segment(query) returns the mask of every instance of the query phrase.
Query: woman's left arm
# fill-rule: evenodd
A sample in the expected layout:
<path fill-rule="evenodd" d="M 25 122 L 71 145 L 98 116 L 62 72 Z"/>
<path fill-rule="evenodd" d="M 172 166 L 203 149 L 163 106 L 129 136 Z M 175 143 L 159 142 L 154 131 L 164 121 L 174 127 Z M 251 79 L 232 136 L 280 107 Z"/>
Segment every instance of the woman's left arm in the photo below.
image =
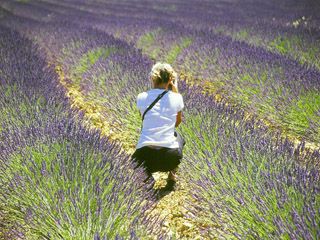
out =
<path fill-rule="evenodd" d="M 180 110 L 177 114 L 176 120 L 175 127 L 178 127 L 179 125 L 182 121 L 182 113 Z"/>

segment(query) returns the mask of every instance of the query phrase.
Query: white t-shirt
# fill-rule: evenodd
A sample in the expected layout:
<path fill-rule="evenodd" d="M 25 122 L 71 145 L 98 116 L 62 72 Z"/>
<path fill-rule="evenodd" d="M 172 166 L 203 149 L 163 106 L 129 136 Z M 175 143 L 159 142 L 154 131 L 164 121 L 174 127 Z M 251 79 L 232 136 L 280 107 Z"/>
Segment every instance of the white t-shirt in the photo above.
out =
<path fill-rule="evenodd" d="M 183 99 L 181 94 L 168 91 L 146 114 L 143 123 L 142 131 L 141 136 L 137 145 L 136 149 L 149 145 L 165 147 L 170 148 L 178 148 L 179 146 L 174 135 L 174 131 L 176 120 L 177 113 L 182 110 L 184 106 Z M 140 93 L 137 98 L 137 109 L 140 110 L 142 117 L 144 112 L 153 101 L 165 90 L 161 89 L 154 89 L 147 92 Z"/>

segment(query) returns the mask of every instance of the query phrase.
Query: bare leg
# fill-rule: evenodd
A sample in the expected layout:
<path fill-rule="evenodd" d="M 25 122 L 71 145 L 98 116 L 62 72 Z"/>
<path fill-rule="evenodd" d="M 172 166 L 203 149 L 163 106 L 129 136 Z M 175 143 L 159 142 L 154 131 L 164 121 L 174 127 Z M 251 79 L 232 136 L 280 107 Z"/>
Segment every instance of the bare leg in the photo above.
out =
<path fill-rule="evenodd" d="M 169 172 L 168 178 L 168 182 L 170 180 L 172 180 L 176 181 L 175 175 L 178 170 L 178 167 Z"/>

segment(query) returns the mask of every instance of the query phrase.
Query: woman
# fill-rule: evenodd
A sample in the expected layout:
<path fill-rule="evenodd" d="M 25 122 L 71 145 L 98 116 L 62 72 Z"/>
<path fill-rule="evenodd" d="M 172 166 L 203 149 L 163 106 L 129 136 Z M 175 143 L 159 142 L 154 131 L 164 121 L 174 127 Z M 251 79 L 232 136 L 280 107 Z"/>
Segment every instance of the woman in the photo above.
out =
<path fill-rule="evenodd" d="M 175 132 L 175 127 L 178 127 L 182 120 L 182 110 L 184 106 L 182 95 L 178 93 L 178 83 L 176 78 L 176 74 L 169 64 L 161 63 L 156 63 L 152 68 L 151 75 L 154 88 L 147 92 L 140 93 L 137 98 L 137 108 L 142 118 L 142 127 L 141 136 L 137 145 L 136 150 L 132 157 L 134 161 L 138 162 L 138 166 L 144 166 L 147 176 L 146 181 L 151 178 L 153 182 L 152 173 L 159 171 L 166 172 L 170 171 L 165 190 L 170 191 L 174 190 L 175 184 L 175 179 L 173 174 L 175 173 L 182 157 L 182 150 L 185 142 L 177 132 Z"/>

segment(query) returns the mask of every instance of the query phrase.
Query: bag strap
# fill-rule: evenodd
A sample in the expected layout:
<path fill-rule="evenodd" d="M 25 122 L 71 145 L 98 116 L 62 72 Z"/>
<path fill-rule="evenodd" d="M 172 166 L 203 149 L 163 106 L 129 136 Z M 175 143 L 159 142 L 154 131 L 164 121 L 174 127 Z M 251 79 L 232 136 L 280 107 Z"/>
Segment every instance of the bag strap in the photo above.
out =
<path fill-rule="evenodd" d="M 165 91 L 158 95 L 158 96 L 148 107 L 143 114 L 142 119 L 143 122 L 146 113 L 160 100 L 168 91 L 169 90 L 165 90 Z"/>

